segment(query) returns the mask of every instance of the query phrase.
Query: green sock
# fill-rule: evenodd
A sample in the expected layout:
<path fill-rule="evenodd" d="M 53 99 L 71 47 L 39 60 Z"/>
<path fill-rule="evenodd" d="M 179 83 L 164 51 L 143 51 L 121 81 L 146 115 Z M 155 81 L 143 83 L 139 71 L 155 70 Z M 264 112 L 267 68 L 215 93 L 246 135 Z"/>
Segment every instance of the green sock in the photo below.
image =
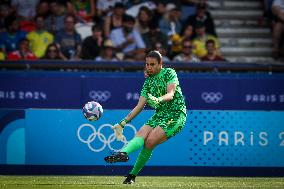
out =
<path fill-rule="evenodd" d="M 144 138 L 139 136 L 137 136 L 133 138 L 121 151 L 122 152 L 127 152 L 125 153 L 129 154 L 137 150 L 144 145 Z"/>
<path fill-rule="evenodd" d="M 146 163 L 150 158 L 152 154 L 153 149 L 148 149 L 144 147 L 139 154 L 134 166 L 130 173 L 131 174 L 132 174 L 137 176 L 140 171 L 144 166 Z"/>

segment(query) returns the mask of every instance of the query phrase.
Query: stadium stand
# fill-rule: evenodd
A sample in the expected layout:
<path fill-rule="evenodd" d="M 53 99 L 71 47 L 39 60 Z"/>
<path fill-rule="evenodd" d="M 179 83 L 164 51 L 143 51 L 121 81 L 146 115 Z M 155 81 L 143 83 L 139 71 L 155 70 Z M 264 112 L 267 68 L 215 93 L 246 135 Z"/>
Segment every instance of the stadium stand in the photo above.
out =
<path fill-rule="evenodd" d="M 270 62 L 274 61 L 272 57 L 272 49 L 271 32 L 268 23 L 263 24 L 265 25 L 260 25 L 259 20 L 263 15 L 262 1 L 254 0 L 211 0 L 213 1 L 208 1 L 210 6 L 213 10 L 211 12 L 214 18 L 217 29 L 218 36 L 221 42 L 221 51 L 226 58 L 228 60 L 232 62 Z M 246 7 L 245 9 L 242 7 Z"/>

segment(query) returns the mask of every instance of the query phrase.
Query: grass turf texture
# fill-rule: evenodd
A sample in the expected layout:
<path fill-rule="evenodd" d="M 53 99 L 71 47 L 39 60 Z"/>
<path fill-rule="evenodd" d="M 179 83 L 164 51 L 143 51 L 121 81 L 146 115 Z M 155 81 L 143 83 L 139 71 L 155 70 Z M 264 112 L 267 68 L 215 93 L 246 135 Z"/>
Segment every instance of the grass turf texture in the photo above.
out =
<path fill-rule="evenodd" d="M 11 189 L 53 189 L 57 188 L 64 189 L 104 189 L 127 188 L 131 187 L 132 188 L 152 189 L 157 188 L 220 188 L 262 188 L 264 189 L 275 188 L 284 189 L 284 178 L 242 177 L 154 177 L 140 176 L 136 178 L 136 183 L 133 185 L 123 185 L 122 182 L 125 178 L 121 176 L 0 176 L 0 188 Z"/>

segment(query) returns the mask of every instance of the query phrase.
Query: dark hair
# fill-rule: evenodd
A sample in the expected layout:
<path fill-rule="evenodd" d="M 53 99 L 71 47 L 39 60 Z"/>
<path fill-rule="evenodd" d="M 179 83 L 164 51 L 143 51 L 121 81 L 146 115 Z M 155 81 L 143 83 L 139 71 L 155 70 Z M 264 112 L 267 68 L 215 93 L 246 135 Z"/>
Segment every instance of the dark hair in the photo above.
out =
<path fill-rule="evenodd" d="M 17 20 L 16 16 L 12 15 L 8 16 L 6 19 L 5 17 L 4 24 L 6 29 L 8 29 L 14 22 L 15 21 Z"/>
<path fill-rule="evenodd" d="M 117 2 L 116 4 L 115 2 L 114 8 L 123 8 L 124 10 L 125 7 L 123 3 L 119 2 Z"/>
<path fill-rule="evenodd" d="M 57 59 L 61 59 L 59 56 L 59 52 L 60 50 L 57 45 L 56 43 L 52 43 L 48 45 L 46 49 L 45 54 L 42 58 L 43 59 L 49 59 L 49 57 L 48 52 L 50 47 L 55 47 L 57 54 L 56 60 Z"/>
<path fill-rule="evenodd" d="M 91 29 L 92 31 L 96 31 L 94 30 L 99 31 L 97 30 L 102 31 L 103 31 L 103 27 L 99 24 L 94 24 Z"/>
<path fill-rule="evenodd" d="M 206 46 L 209 44 L 213 44 L 215 48 L 215 41 L 213 39 L 209 39 L 207 40 L 206 41 Z"/>
<path fill-rule="evenodd" d="M 138 16 L 139 18 L 139 14 L 140 15 L 142 11 L 145 11 L 147 15 L 151 18 L 152 16 L 152 11 L 146 6 L 141 6 L 139 9 L 137 17 Z"/>
<path fill-rule="evenodd" d="M 149 52 L 148 52 L 145 58 L 148 58 L 149 57 L 157 59 L 158 63 L 161 63 L 162 61 L 162 56 L 159 51 L 154 50 Z"/>
<path fill-rule="evenodd" d="M 123 14 L 123 22 L 131 22 L 135 23 L 135 18 L 129 15 L 125 14 L 124 16 Z"/>

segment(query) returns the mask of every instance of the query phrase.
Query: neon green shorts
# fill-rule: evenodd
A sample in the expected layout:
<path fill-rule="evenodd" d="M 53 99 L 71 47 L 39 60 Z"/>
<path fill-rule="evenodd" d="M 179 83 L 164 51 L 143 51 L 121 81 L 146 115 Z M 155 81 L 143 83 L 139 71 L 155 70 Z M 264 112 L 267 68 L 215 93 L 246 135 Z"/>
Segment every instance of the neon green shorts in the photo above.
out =
<path fill-rule="evenodd" d="M 186 115 L 184 112 L 180 111 L 175 111 L 168 113 L 162 112 L 158 112 L 153 115 L 145 124 L 146 125 L 148 125 L 153 128 L 160 126 L 165 132 L 168 139 L 173 136 L 174 136 L 181 131 L 181 129 L 185 126 L 186 120 Z"/>

